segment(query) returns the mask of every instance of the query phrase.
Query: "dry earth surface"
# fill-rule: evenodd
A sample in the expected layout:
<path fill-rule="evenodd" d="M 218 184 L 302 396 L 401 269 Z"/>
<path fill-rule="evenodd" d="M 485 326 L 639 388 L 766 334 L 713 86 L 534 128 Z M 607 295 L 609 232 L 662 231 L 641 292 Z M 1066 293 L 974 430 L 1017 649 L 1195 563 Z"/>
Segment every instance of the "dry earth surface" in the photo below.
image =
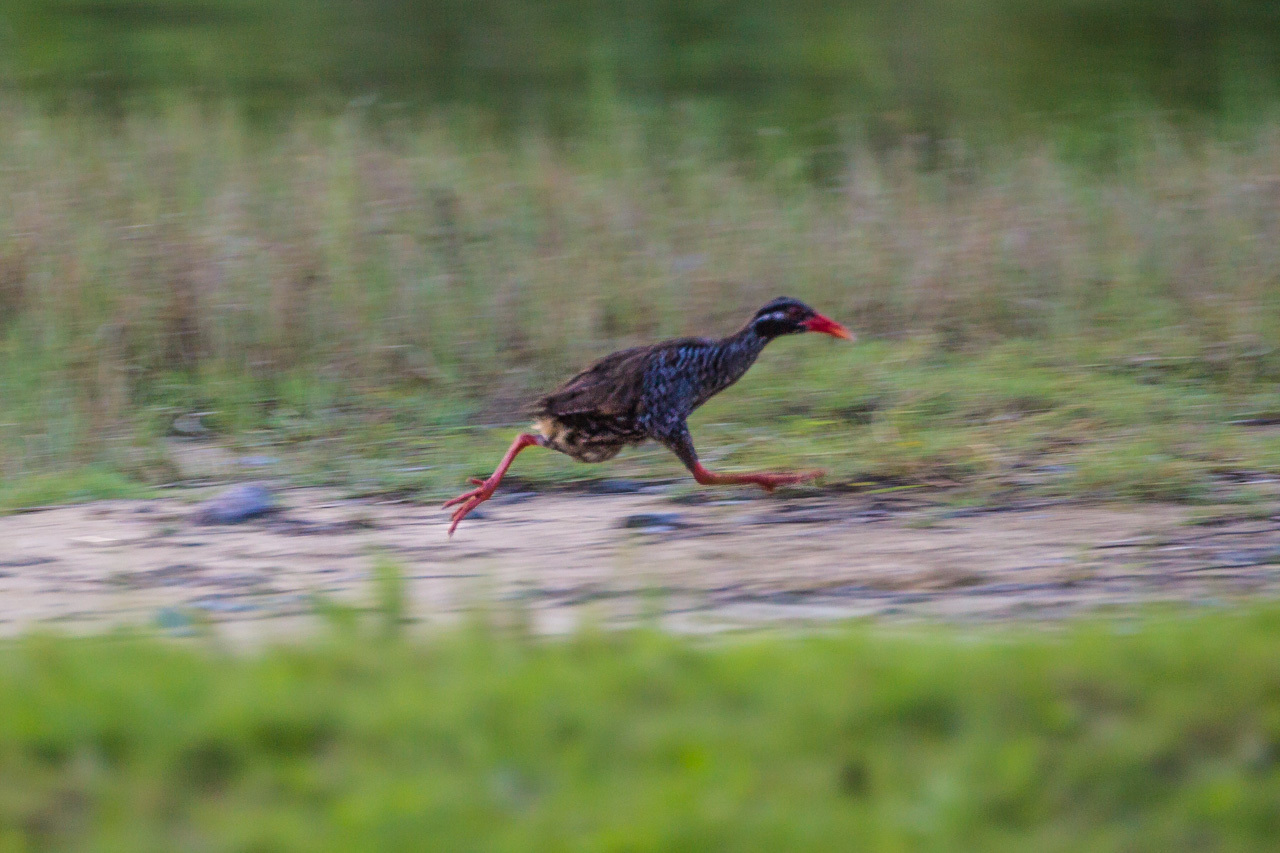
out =
<path fill-rule="evenodd" d="M 229 638 L 256 639 L 297 633 L 315 623 L 315 593 L 358 604 L 370 601 L 372 569 L 380 554 L 396 561 L 408 579 L 411 614 L 429 624 L 447 622 L 481 605 L 518 612 L 542 632 L 568 631 L 585 618 L 611 624 L 656 617 L 669 630 L 690 631 L 886 614 L 934 618 L 1051 618 L 1102 607 L 1160 600 L 1215 602 L 1280 591 L 1280 516 L 1190 524 L 1187 507 L 1152 504 L 1126 506 L 1039 502 L 993 509 L 951 509 L 919 495 L 794 497 L 731 495 L 681 503 L 657 487 L 613 493 L 513 493 L 493 501 L 446 539 L 447 513 L 432 505 L 342 498 L 316 489 L 279 492 L 280 512 L 231 526 L 201 523 L 195 493 L 142 501 L 108 501 L 27 512 L 0 518 L 0 632 L 11 634 L 38 626 L 87 631 L 120 624 L 159 626 L 180 633 L 205 624 Z"/>

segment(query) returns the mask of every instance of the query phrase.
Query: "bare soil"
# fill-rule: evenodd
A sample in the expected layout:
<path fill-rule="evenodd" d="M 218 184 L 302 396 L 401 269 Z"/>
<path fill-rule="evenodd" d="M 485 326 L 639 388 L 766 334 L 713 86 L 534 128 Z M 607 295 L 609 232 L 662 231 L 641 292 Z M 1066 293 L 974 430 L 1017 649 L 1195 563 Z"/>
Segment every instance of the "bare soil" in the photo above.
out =
<path fill-rule="evenodd" d="M 10 634 L 41 625 L 79 631 L 121 624 L 157 625 L 177 631 L 207 623 L 228 637 L 257 638 L 294 633 L 315 621 L 314 594 L 352 603 L 369 603 L 371 570 L 379 553 L 395 559 L 409 579 L 412 615 L 431 623 L 450 621 L 479 606 L 521 612 L 540 632 L 569 630 L 585 617 L 610 624 L 654 617 L 670 630 L 687 631 L 887 614 L 946 619 L 1051 618 L 1111 606 L 1162 600 L 1218 602 L 1280 591 L 1280 516 L 1192 525 L 1187 507 L 1153 504 L 1132 506 L 1032 503 L 993 509 L 955 510 L 916 496 L 730 497 L 682 504 L 661 493 L 587 494 L 508 494 L 466 520 L 452 540 L 445 537 L 448 515 L 437 507 L 375 500 L 345 500 L 315 489 L 280 492 L 282 512 L 238 525 L 201 525 L 193 497 L 181 495 L 146 501 L 107 501 L 0 517 L 0 633 Z"/>

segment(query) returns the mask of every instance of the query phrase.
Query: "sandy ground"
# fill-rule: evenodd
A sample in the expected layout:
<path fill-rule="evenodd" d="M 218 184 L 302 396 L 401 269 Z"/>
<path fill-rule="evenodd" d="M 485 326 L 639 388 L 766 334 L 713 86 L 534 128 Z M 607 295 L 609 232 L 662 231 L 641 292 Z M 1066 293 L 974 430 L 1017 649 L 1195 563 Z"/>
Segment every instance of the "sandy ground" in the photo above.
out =
<path fill-rule="evenodd" d="M 737 496 L 693 504 L 680 504 L 660 493 L 590 494 L 514 494 L 495 500 L 446 539 L 447 514 L 436 507 L 391 502 L 344 500 L 314 489 L 280 492 L 281 513 L 236 525 L 201 525 L 191 497 L 101 502 L 0 517 L 0 633 L 11 634 L 40 625 L 87 631 L 125 622 L 181 631 L 203 623 L 231 637 L 265 637 L 314 623 L 314 593 L 359 604 L 371 599 L 370 571 L 379 553 L 395 558 L 409 579 L 413 615 L 429 623 L 449 622 L 480 605 L 517 610 L 540 631 L 567 631 L 585 618 L 610 624 L 655 617 L 671 630 L 685 631 L 886 614 L 952 619 L 1051 618 L 1103 607 L 1169 599 L 1213 603 L 1280 590 L 1280 517 L 1191 526 L 1184 507 L 1157 505 L 1126 507 L 1042 503 L 980 511 L 947 509 L 924 500 L 858 496 L 810 498 Z"/>

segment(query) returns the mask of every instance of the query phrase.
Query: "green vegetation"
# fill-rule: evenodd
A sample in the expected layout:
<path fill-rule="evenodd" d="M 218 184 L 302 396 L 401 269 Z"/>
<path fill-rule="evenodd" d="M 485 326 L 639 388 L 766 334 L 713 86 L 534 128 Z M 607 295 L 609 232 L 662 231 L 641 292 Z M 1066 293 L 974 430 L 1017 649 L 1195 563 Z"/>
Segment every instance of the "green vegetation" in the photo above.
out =
<path fill-rule="evenodd" d="M 949 487 L 966 504 L 1030 494 L 1203 501 L 1193 523 L 1274 517 L 1274 489 L 1254 475 L 1280 471 L 1280 78 L 1275 4 L 1254 0 L 807 2 L 428 2 L 394 0 L 0 0 L 0 512 L 61 501 L 134 495 L 182 478 L 272 475 L 365 491 L 438 497 L 491 468 L 530 397 L 609 350 L 667 336 L 731 332 L 759 303 L 786 292 L 857 329 L 856 346 L 803 336 L 775 343 L 745 380 L 697 413 L 693 433 L 713 468 L 826 467 L 831 488 Z M 314 614 L 332 630 L 300 644 L 232 654 L 183 610 L 163 608 L 156 625 L 185 638 L 36 636 L 0 642 L 0 850 L 1100 850 L 1271 850 L 1280 831 L 1280 616 L 1271 605 L 1220 613 L 1151 612 L 1054 628 L 843 626 L 824 632 L 674 638 L 649 628 L 534 639 L 526 610 L 471 615 L 476 624 L 429 634 L 411 623 L 407 584 L 391 558 L 373 554 L 372 613 L 317 593 Z M 523 454 L 512 477 L 546 486 L 599 476 L 686 477 L 668 452 L 645 448 L 587 469 L 549 452 Z"/>
<path fill-rule="evenodd" d="M 31 475 L 0 483 L 0 511 L 102 499 L 144 497 L 151 491 L 137 481 L 125 477 L 117 472 L 96 467 L 84 467 L 75 469 Z"/>
<path fill-rule="evenodd" d="M 1188 141 L 1154 123 L 1134 132 L 1127 154 L 1109 167 L 1083 166 L 1050 147 L 955 148 L 945 165 L 925 168 L 907 146 L 881 155 L 853 144 L 836 185 L 813 184 L 798 161 L 758 170 L 719 157 L 693 127 L 677 140 L 646 141 L 641 118 L 618 114 L 610 132 L 591 142 L 561 147 L 534 133 L 507 147 L 466 121 L 296 117 L 271 134 L 249 130 L 233 113 L 178 106 L 160 113 L 136 111 L 117 121 L 9 105 L 0 157 L 0 482 L 91 467 L 150 484 L 180 478 L 182 453 L 163 441 L 178 415 L 200 411 L 215 440 L 281 459 L 281 469 L 308 481 L 441 494 L 486 469 L 511 432 L 481 426 L 519 423 L 522 402 L 610 349 L 670 335 L 729 331 L 766 298 L 789 292 L 852 324 L 864 338 L 857 346 L 801 338 L 775 343 L 749 377 L 698 414 L 695 434 L 712 460 L 726 465 L 823 465 L 836 485 L 870 481 L 962 483 L 987 492 L 1008 485 L 1060 493 L 1192 499 L 1209 494 L 1223 475 L 1274 470 L 1280 453 L 1277 431 L 1229 425 L 1232 419 L 1280 411 L 1280 211 L 1272 173 L 1278 145 L 1272 128 L 1239 143 Z M 542 481 L 635 472 L 683 476 L 663 453 L 640 451 L 606 467 L 584 468 L 542 453 L 523 456 L 515 475 Z"/>
<path fill-rule="evenodd" d="M 111 111 L 124 104 L 185 91 L 209 101 L 232 97 L 262 117 L 290 111 L 299 101 L 331 107 L 357 97 L 389 112 L 445 105 L 483 110 L 503 132 L 518 135 L 532 126 L 570 137 L 589 135 L 618 102 L 658 114 L 670 111 L 717 130 L 715 146 L 737 157 L 766 153 L 778 140 L 757 137 L 758 128 L 787 131 L 813 156 L 818 171 L 847 131 L 860 127 L 884 143 L 915 132 L 945 137 L 959 130 L 1043 131 L 1061 123 L 1081 139 L 1112 127 L 1114 115 L 1137 106 L 1213 123 L 1254 125 L 1280 95 L 1280 18 L 1270 0 L 1053 0 L 856 0 L 773 2 L 769 0 L 549 0 L 534 4 L 504 0 L 255 0 L 0 0 L 0 81 L 58 104 L 92 103 Z"/>
<path fill-rule="evenodd" d="M 1280 825 L 1280 615 L 1267 610 L 1241 614 L 1152 614 L 1123 621 L 1101 619 L 1052 633 L 1020 628 L 846 628 L 804 637 L 756 635 L 697 642 L 641 630 L 538 641 L 479 627 L 429 639 L 397 639 L 349 625 L 327 641 L 239 656 L 216 651 L 199 641 L 167 642 L 124 636 L 87 639 L 30 638 L 0 647 L 0 843 L 5 850 L 325 850 L 429 848 L 455 850 L 802 850 L 869 849 L 1173 851 L 1271 850 Z"/>

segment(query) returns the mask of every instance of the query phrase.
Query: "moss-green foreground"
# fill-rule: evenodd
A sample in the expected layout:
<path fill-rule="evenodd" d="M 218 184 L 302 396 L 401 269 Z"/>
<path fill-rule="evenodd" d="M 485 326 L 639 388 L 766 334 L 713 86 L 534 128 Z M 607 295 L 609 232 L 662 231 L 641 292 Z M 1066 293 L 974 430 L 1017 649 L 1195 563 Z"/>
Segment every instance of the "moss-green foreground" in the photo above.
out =
<path fill-rule="evenodd" d="M 0 647 L 0 849 L 144 850 L 1126 850 L 1271 850 L 1280 827 L 1280 613 L 1274 608 L 1243 613 L 1152 613 L 1126 621 L 1104 619 L 1049 632 L 1024 628 L 845 628 L 821 635 L 689 640 L 639 630 L 537 642 L 492 629 L 464 630 L 427 639 L 373 639 L 350 630 L 303 645 L 235 656 L 197 645 L 134 637 L 30 638 Z"/>

